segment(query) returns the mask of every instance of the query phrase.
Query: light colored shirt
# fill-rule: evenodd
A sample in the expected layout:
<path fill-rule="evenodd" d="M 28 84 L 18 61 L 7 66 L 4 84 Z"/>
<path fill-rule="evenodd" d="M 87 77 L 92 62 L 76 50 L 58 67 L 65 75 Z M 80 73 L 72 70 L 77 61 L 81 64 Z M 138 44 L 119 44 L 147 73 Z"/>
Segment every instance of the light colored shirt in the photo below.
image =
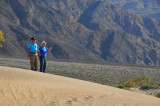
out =
<path fill-rule="evenodd" d="M 37 44 L 36 43 L 32 43 L 32 42 L 28 44 L 28 46 L 29 52 L 36 53 L 39 48 Z"/>

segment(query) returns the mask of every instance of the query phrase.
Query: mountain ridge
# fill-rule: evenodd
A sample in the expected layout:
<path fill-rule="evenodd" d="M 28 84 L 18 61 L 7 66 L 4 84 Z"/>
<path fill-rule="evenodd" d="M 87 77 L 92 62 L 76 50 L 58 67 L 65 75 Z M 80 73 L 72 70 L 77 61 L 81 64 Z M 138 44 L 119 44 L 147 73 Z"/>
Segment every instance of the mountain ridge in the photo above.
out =
<path fill-rule="evenodd" d="M 140 14 L 140 15 L 152 18 L 156 18 L 159 19 L 160 6 L 160 2 L 159 2 L 156 0 L 105 0 L 107 1 L 114 4 L 115 5 L 125 10 L 136 13 L 136 14 Z"/>
<path fill-rule="evenodd" d="M 35 36 L 38 40 L 37 42 L 39 45 L 42 40 L 46 41 L 48 46 L 53 46 L 53 52 L 47 56 L 50 59 L 58 59 L 81 62 L 110 62 L 126 64 L 160 65 L 160 29 L 160 21 L 155 19 L 146 18 L 123 10 L 105 1 L 93 0 L 69 1 L 71 0 L 55 0 L 53 1 L 49 0 L 29 1 L 25 0 L 23 1 L 17 0 L 13 2 L 12 0 L 4 1 L 6 0 L 1 0 L 1 6 L 0 27 L 6 35 L 6 41 L 3 45 L 5 46 L 0 50 L 0 57 L 9 57 L 25 58 L 27 47 L 27 45 L 30 41 L 30 37 Z"/>

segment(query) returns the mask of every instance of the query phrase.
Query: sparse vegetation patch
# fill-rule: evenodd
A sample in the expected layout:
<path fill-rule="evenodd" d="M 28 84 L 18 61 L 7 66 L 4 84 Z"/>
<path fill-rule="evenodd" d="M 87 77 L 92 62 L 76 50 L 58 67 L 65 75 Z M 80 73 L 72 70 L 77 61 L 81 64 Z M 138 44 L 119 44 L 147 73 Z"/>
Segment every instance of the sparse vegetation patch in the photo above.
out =
<path fill-rule="evenodd" d="M 150 84 L 146 84 L 144 85 L 143 85 L 139 88 L 143 90 L 154 89 L 155 87 L 155 86 Z"/>
<path fill-rule="evenodd" d="M 132 79 L 130 79 L 130 80 L 126 82 L 126 86 L 129 87 L 133 87 L 140 86 L 145 84 L 149 84 L 151 79 L 149 79 L 151 78 L 145 75 L 142 77 L 136 77 Z"/>
<path fill-rule="evenodd" d="M 160 98 L 160 92 L 158 93 L 157 93 L 156 97 Z"/>
<path fill-rule="evenodd" d="M 122 89 L 126 89 L 126 85 L 124 84 L 119 84 L 119 85 L 115 87 Z"/>

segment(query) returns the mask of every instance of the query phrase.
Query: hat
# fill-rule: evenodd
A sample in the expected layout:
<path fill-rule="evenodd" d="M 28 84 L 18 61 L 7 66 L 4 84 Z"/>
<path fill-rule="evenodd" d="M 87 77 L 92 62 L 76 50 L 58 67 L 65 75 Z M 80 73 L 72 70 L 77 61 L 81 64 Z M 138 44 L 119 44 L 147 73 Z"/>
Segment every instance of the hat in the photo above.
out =
<path fill-rule="evenodd" d="M 36 38 L 34 37 L 32 37 L 31 40 L 36 40 Z"/>
<path fill-rule="evenodd" d="M 46 44 L 45 40 L 44 42 L 43 40 L 41 44 L 42 45 L 45 43 Z"/>

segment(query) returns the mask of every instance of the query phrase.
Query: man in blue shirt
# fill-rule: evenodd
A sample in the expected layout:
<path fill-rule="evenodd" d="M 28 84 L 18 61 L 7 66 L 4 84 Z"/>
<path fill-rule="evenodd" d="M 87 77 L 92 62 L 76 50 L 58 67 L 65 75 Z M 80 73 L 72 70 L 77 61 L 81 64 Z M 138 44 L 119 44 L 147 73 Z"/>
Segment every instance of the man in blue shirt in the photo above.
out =
<path fill-rule="evenodd" d="M 30 59 L 31 70 L 38 71 L 38 57 L 39 49 L 38 51 L 39 48 L 37 44 L 36 45 L 36 41 L 35 37 L 32 37 L 31 39 L 31 43 L 28 44 L 28 56 Z"/>

